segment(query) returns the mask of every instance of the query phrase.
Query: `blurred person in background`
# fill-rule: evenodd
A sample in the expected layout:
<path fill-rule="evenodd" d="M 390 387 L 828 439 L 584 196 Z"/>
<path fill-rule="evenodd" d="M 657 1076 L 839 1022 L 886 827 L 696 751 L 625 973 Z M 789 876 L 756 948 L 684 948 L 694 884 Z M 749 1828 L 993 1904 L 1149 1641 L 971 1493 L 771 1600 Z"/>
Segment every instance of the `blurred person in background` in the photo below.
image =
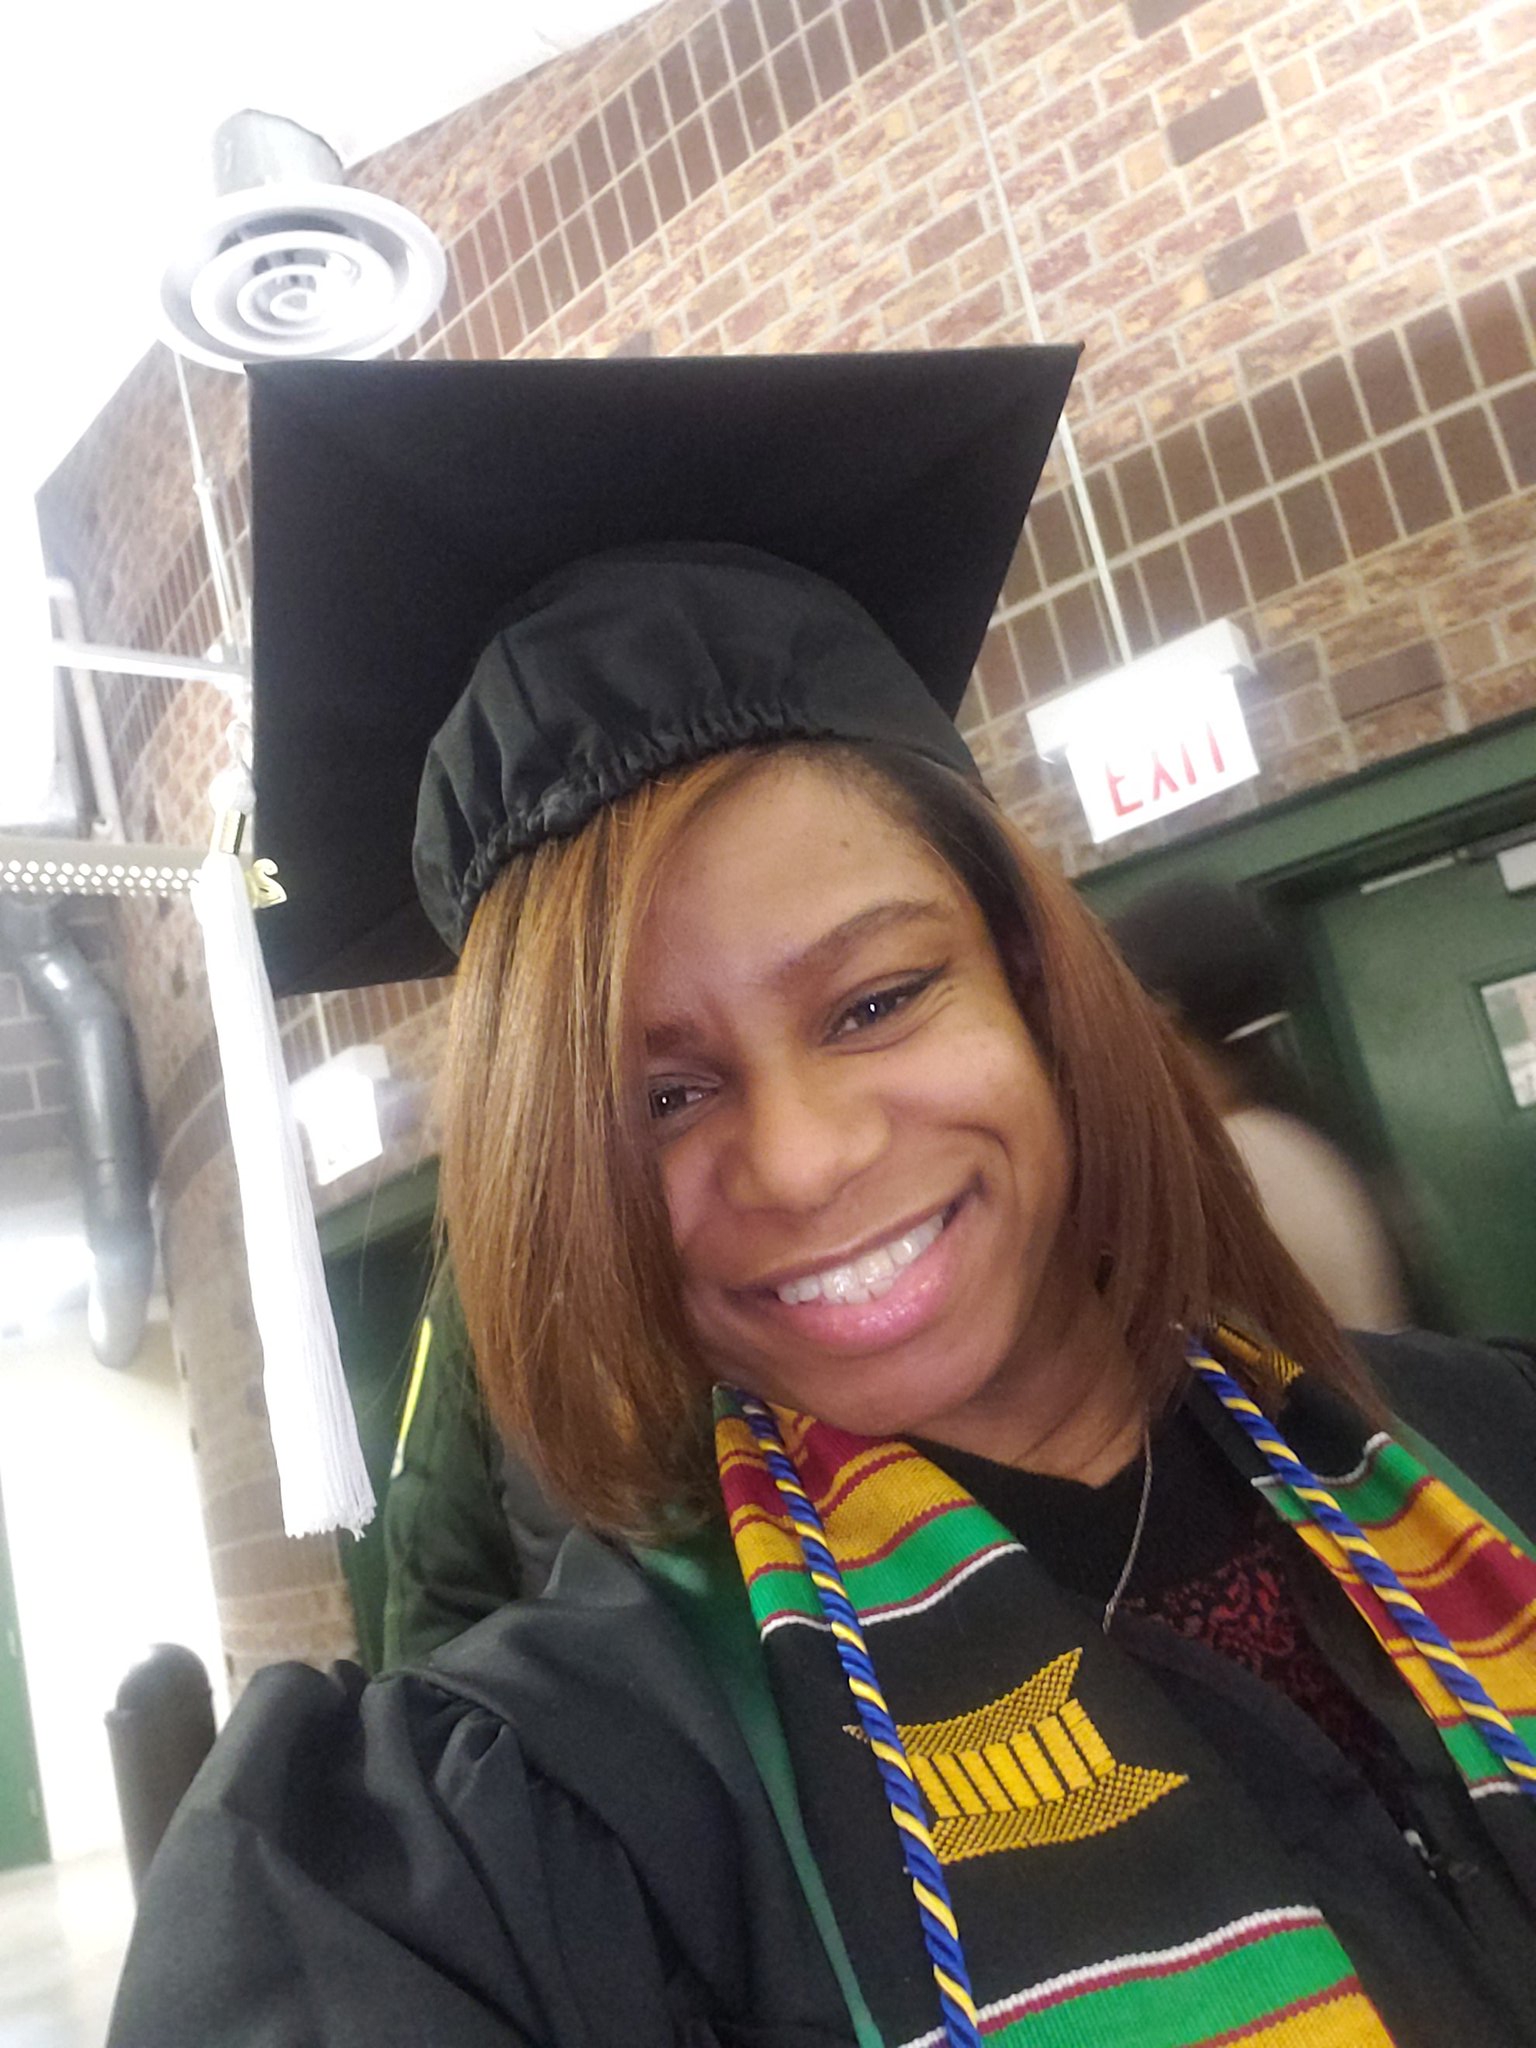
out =
<path fill-rule="evenodd" d="M 1112 932 L 1134 974 L 1169 1012 L 1192 1054 L 1230 1138 L 1254 1181 L 1268 1222 L 1343 1328 L 1388 1332 L 1404 1329 L 1413 1321 L 1398 1252 L 1364 1175 L 1316 1119 L 1305 1085 L 1279 1047 L 1292 1002 L 1291 976 L 1279 938 L 1255 905 L 1231 886 L 1199 879 L 1173 882 L 1147 891 L 1112 923 Z"/>

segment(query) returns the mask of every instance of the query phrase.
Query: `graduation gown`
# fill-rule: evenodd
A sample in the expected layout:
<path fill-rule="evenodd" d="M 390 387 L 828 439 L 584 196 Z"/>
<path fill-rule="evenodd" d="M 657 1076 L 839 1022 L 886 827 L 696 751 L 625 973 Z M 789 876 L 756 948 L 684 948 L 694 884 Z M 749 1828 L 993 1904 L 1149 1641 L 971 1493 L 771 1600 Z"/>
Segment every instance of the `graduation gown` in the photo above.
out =
<path fill-rule="evenodd" d="M 255 1679 L 154 1859 L 107 2048 L 396 2048 L 814 2048 L 855 2038 L 838 1981 L 735 1700 L 703 1660 L 673 1595 L 626 1555 L 580 1533 L 569 1538 L 547 1597 L 504 1610 L 442 1651 L 431 1667 L 365 1684 L 356 1670 L 277 1666 Z M 1454 1852 L 1430 1871 L 1350 1765 L 1289 1701 L 1154 1622 L 1128 1622 L 1122 1645 L 1218 1753 L 1342 1939 L 1401 2048 L 1465 2041 L 1486 2048 L 1530 2048 L 1536 2039 L 1536 1930 L 1492 1857 L 1481 1855 L 1470 1803 L 1453 1799 L 1432 1728 L 1418 1742 L 1394 1677 L 1359 1650 L 1343 1616 L 1335 1639 L 1320 1586 L 1321 1648 L 1403 1740 L 1414 1793 L 1443 1816 Z M 1392 1338 L 1366 1344 L 1395 1404 L 1518 1520 L 1536 1525 L 1536 1386 L 1528 1359 L 1437 1340 Z"/>

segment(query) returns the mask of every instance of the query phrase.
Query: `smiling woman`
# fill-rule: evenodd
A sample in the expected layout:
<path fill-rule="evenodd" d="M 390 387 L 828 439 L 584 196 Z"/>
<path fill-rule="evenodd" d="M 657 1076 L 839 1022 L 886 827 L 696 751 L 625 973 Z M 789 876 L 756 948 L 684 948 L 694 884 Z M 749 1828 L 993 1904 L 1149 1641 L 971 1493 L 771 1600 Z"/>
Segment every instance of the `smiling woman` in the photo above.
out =
<path fill-rule="evenodd" d="M 1416 1338 L 1377 1341 L 1363 1360 L 1271 1235 L 1194 1067 L 1071 890 L 999 815 L 952 722 L 1065 391 L 1071 357 L 1049 349 L 960 357 L 282 368 L 252 377 L 262 832 L 290 890 L 266 931 L 281 992 L 430 973 L 459 955 L 446 1076 L 443 1223 L 489 1410 L 577 1520 L 545 1597 L 494 1614 L 421 1667 L 374 1682 L 281 1666 L 256 1680 L 154 1864 L 111 2038 L 114 2048 L 336 2048 L 450 2042 L 457 2048 L 1070 2048 L 1531 2046 L 1536 2035 L 1536 1562 L 1515 1520 L 1536 1527 L 1536 1388 L 1512 1355 Z"/>

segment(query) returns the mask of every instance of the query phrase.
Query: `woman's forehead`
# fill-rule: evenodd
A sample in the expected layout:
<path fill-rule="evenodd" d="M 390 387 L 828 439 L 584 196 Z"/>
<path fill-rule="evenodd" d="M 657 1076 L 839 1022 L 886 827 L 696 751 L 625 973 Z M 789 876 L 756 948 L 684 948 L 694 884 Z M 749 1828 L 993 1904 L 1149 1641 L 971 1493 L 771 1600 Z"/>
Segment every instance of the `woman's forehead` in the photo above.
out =
<path fill-rule="evenodd" d="M 879 935 L 964 912 L 970 901 L 948 869 L 917 832 L 897 819 L 857 775 L 798 756 L 763 764 L 713 801 L 685 830 L 664 860 L 641 935 L 637 965 L 642 989 L 687 978 L 690 970 L 780 982 L 798 966 L 813 969 Z"/>

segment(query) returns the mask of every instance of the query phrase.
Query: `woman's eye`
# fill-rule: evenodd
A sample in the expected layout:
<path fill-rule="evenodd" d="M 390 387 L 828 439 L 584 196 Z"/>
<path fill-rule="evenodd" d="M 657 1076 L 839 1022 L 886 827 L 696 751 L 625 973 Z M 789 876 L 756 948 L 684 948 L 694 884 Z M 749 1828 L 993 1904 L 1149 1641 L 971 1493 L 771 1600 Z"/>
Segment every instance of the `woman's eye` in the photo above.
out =
<path fill-rule="evenodd" d="M 890 987 L 873 991 L 860 997 L 839 1014 L 833 1030 L 833 1037 L 849 1036 L 882 1023 L 920 996 L 938 978 L 936 971 Z"/>
<path fill-rule="evenodd" d="M 706 1092 L 700 1085 L 679 1081 L 669 1081 L 653 1084 L 648 1091 L 648 1110 L 652 1121 L 660 1121 L 675 1117 L 701 1100 Z"/>

